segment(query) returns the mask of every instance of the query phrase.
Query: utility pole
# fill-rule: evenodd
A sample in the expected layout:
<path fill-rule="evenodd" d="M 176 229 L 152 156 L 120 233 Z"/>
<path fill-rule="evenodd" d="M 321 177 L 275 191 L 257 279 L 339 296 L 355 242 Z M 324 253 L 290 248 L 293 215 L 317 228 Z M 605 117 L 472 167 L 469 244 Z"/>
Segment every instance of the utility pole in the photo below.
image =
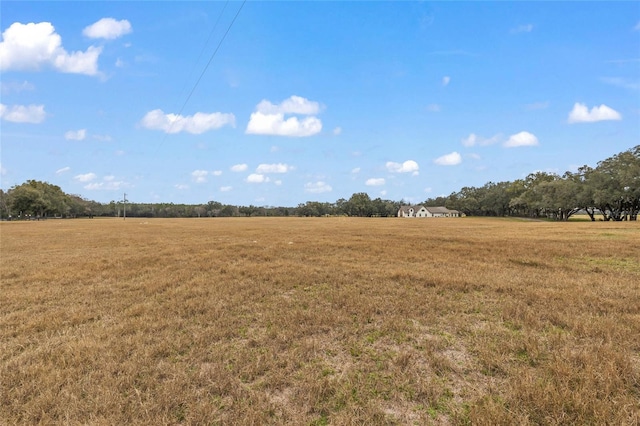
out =
<path fill-rule="evenodd" d="M 126 204 L 127 200 L 126 197 L 126 193 L 124 193 L 123 200 L 123 220 L 126 220 Z"/>

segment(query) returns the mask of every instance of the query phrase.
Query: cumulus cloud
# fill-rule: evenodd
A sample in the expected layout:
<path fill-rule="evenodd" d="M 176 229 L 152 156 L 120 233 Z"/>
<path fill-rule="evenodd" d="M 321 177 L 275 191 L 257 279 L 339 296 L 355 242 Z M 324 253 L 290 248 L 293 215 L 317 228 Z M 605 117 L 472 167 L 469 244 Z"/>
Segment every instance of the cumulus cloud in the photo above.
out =
<path fill-rule="evenodd" d="M 622 118 L 618 112 L 603 104 L 599 106 L 594 106 L 590 111 L 584 103 L 575 103 L 573 108 L 568 117 L 568 123 L 593 122 L 611 120 L 621 120 Z"/>
<path fill-rule="evenodd" d="M 289 165 L 281 163 L 277 164 L 260 164 L 256 169 L 256 173 L 262 174 L 269 173 L 286 173 L 294 169 Z"/>
<path fill-rule="evenodd" d="M 3 40 L 0 44 L 0 70 L 39 70 L 44 64 L 61 72 L 94 75 L 98 74 L 98 58 L 102 51 L 100 47 L 90 46 L 85 52 L 79 51 L 68 53 L 62 46 L 61 36 L 55 32 L 54 26 L 48 22 L 32 23 L 24 24 L 16 22 L 2 33 Z"/>
<path fill-rule="evenodd" d="M 321 108 L 319 103 L 314 101 L 310 101 L 302 97 L 296 96 L 291 97 L 276 105 L 267 100 L 263 100 L 256 106 L 256 110 L 251 114 L 249 122 L 246 129 L 246 134 L 255 134 L 285 136 L 296 137 L 305 137 L 314 135 L 318 133 L 322 130 L 322 121 L 314 116 L 319 113 Z M 285 118 L 285 114 L 293 114 L 307 116 L 303 118 L 293 117 Z"/>
<path fill-rule="evenodd" d="M 248 165 L 246 164 L 237 164 L 232 166 L 231 166 L 230 170 L 234 172 L 242 172 L 247 170 L 248 169 Z"/>
<path fill-rule="evenodd" d="M 81 182 L 89 182 L 95 180 L 97 176 L 96 175 L 95 173 L 89 172 L 91 173 L 81 174 L 74 176 L 74 180 Z"/>
<path fill-rule="evenodd" d="M 27 105 L 29 106 L 17 105 L 7 106 L 3 104 L 0 104 L 0 118 L 6 121 L 18 123 L 29 123 L 36 124 L 44 121 L 46 114 L 44 110 L 44 105 Z"/>
<path fill-rule="evenodd" d="M 512 34 L 523 33 L 527 33 L 532 31 L 534 27 L 533 24 L 523 24 L 518 26 L 511 29 L 510 31 Z"/>
<path fill-rule="evenodd" d="M 385 184 L 385 179 L 383 178 L 369 178 L 365 183 L 365 185 L 370 186 L 380 186 Z"/>
<path fill-rule="evenodd" d="M 460 154 L 457 152 L 452 152 L 452 153 L 441 156 L 434 160 L 434 163 L 438 165 L 445 166 L 451 166 L 460 164 L 462 162 L 462 158 Z"/>
<path fill-rule="evenodd" d="M 508 140 L 504 143 L 504 147 L 508 147 L 508 148 L 512 147 L 533 146 L 537 146 L 539 143 L 537 137 L 531 133 L 524 131 L 515 134 L 510 136 Z"/>
<path fill-rule="evenodd" d="M 192 178 L 195 183 L 203 183 L 207 182 L 207 177 L 209 173 L 208 171 L 204 170 L 194 170 L 191 174 Z"/>
<path fill-rule="evenodd" d="M 167 133 L 178 133 L 184 131 L 193 134 L 200 134 L 210 130 L 218 129 L 226 125 L 235 126 L 235 116 L 231 113 L 205 113 L 199 112 L 191 116 L 184 116 L 170 113 L 166 115 L 160 108 L 147 113 L 139 123 L 145 128 L 153 130 L 161 130 Z"/>
<path fill-rule="evenodd" d="M 81 129 L 76 131 L 72 130 L 68 131 L 64 134 L 65 139 L 67 140 L 71 140 L 80 141 L 85 139 L 86 137 L 86 129 Z"/>
<path fill-rule="evenodd" d="M 323 181 L 318 181 L 316 182 L 309 182 L 304 185 L 304 191 L 308 193 L 321 193 L 330 192 L 332 191 L 332 187 L 330 185 Z"/>
<path fill-rule="evenodd" d="M 270 181 L 270 178 L 258 173 L 252 173 L 254 174 L 250 174 L 246 179 L 246 182 L 251 183 L 265 183 Z"/>
<path fill-rule="evenodd" d="M 444 76 L 442 79 L 442 84 L 443 86 L 447 86 L 449 84 L 451 79 L 450 76 Z"/>
<path fill-rule="evenodd" d="M 419 171 L 419 166 L 417 162 L 413 160 L 408 160 L 402 163 L 392 162 L 387 162 L 386 165 L 387 170 L 392 173 L 412 173 L 413 175 L 417 175 Z"/>
<path fill-rule="evenodd" d="M 132 29 L 130 22 L 127 20 L 123 20 L 117 21 L 113 18 L 103 18 L 93 24 L 84 28 L 83 35 L 92 38 L 115 39 L 129 33 L 131 33 Z"/>
<path fill-rule="evenodd" d="M 70 171 L 70 167 L 67 166 L 60 169 L 56 170 L 55 174 L 59 175 L 64 173 Z"/>

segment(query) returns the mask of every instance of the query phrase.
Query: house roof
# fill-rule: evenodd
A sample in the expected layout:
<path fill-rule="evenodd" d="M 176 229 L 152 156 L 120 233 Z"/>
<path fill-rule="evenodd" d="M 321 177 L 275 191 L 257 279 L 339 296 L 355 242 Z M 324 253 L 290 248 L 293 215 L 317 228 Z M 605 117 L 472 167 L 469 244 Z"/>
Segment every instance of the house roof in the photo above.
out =
<path fill-rule="evenodd" d="M 437 206 L 439 207 L 426 207 L 427 210 L 432 214 L 447 214 L 458 213 L 458 211 L 456 210 L 451 210 L 447 208 L 442 206 Z"/>

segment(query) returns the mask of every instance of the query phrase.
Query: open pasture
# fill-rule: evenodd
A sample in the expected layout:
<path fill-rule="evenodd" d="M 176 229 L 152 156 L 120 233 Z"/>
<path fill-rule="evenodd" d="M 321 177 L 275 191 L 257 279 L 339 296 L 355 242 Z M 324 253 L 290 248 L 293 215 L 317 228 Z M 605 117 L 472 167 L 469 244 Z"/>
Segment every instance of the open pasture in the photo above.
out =
<path fill-rule="evenodd" d="M 248 218 L 167 220 L 131 218 L 0 223 L 0 423 L 13 424 L 337 424 L 639 424 L 640 417 L 640 226 L 635 222 L 557 223 L 499 219 Z"/>

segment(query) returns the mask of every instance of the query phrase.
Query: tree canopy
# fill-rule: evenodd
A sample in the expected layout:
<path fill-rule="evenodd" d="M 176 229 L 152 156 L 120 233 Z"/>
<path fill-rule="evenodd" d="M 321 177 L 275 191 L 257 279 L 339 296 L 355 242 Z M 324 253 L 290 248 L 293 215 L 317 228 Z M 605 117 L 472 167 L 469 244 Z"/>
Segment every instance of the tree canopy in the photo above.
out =
<path fill-rule="evenodd" d="M 640 145 L 630 149 L 599 162 L 595 168 L 586 165 L 573 172 L 566 172 L 561 176 L 553 173 L 537 172 L 529 174 L 526 178 L 508 182 L 489 182 L 481 187 L 465 187 L 449 195 L 424 200 L 424 206 L 445 206 L 471 216 L 518 216 L 567 220 L 574 214 L 584 211 L 594 221 L 599 214 L 606 221 L 636 220 L 640 209 Z M 342 198 L 333 203 L 313 201 L 302 203 L 295 207 L 266 207 L 228 205 L 215 201 L 195 205 L 167 203 L 127 203 L 126 215 L 136 217 L 219 217 L 242 216 L 315 216 L 338 215 L 366 217 L 374 216 L 385 217 L 395 216 L 403 201 L 384 200 L 380 198 L 372 199 L 366 192 L 352 194 L 349 200 Z M 124 205 L 120 202 L 100 203 L 64 193 L 60 187 L 44 182 L 29 180 L 24 183 L 13 187 L 5 192 L 0 189 L 0 218 L 27 218 L 101 216 L 120 216 L 124 214 Z"/>

